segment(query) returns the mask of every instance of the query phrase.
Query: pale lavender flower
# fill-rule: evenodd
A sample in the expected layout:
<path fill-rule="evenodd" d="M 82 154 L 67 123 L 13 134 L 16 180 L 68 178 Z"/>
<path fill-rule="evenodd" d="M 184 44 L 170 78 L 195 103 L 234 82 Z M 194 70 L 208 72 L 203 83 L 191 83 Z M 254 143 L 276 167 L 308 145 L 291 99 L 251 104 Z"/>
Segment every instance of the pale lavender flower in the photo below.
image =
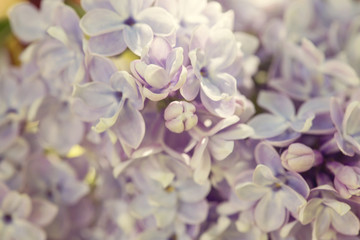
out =
<path fill-rule="evenodd" d="M 53 220 L 56 215 L 58 210 L 56 206 L 42 199 L 31 199 L 28 195 L 19 193 L 14 191 L 10 191 L 2 184 L 0 184 L 1 191 L 0 200 L 1 205 L 0 210 L 0 237 L 4 240 L 20 240 L 24 239 L 35 240 L 46 240 L 46 233 L 40 228 L 48 225 Z"/>
<path fill-rule="evenodd" d="M 28 163 L 27 158 L 29 157 L 30 147 L 27 141 L 22 138 L 18 138 L 11 146 L 3 151 L 0 151 L 0 180 L 12 189 L 17 190 L 22 189 L 24 185 L 24 181 L 26 178 L 25 173 Z"/>
<path fill-rule="evenodd" d="M 166 227 L 172 223 L 177 219 L 187 224 L 199 224 L 206 219 L 208 208 L 208 204 L 205 198 L 210 190 L 210 183 L 207 181 L 200 185 L 194 182 L 191 172 L 189 167 L 173 159 L 166 155 L 160 154 L 147 157 L 145 161 L 141 161 L 138 170 L 132 174 L 133 180 L 140 192 L 134 199 L 131 204 L 132 212 L 136 217 L 141 219 L 151 216 L 155 218 L 157 227 Z"/>
<path fill-rule="evenodd" d="M 180 133 L 184 131 L 184 130 L 188 131 L 196 125 L 198 121 L 197 115 L 195 114 L 195 110 L 196 110 L 195 106 L 190 103 L 183 101 L 172 101 L 165 110 L 164 114 L 165 124 L 167 128 L 171 131 L 176 133 Z"/>
<path fill-rule="evenodd" d="M 274 64 L 274 68 L 270 71 L 274 76 L 270 75 L 269 85 L 274 88 L 284 93 L 297 100 L 304 101 L 314 97 L 329 97 L 337 93 L 341 93 L 353 87 L 359 86 L 360 82 L 358 77 L 354 69 L 346 63 L 335 58 L 326 59 L 324 52 L 319 49 L 310 41 L 306 39 L 303 39 L 300 46 L 288 41 L 286 41 L 282 44 L 286 46 L 282 55 L 279 55 L 280 59 L 274 62 L 280 64 Z"/>
<path fill-rule="evenodd" d="M 78 116 L 85 121 L 92 122 L 96 122 L 94 129 L 98 132 L 103 132 L 110 128 L 113 130 L 122 143 L 124 143 L 133 148 L 137 148 L 140 144 L 145 134 L 145 124 L 142 116 L 139 110 L 143 108 L 143 100 L 139 88 L 134 79 L 130 74 L 124 71 L 117 71 L 116 67 L 110 60 L 97 56 L 93 56 L 89 64 L 90 68 L 94 69 L 90 71 L 90 75 L 93 81 L 82 85 L 76 85 L 74 91 L 74 100 L 73 107 Z"/>
<path fill-rule="evenodd" d="M 217 222 L 213 224 L 201 234 L 200 240 L 213 240 L 217 239 L 236 240 L 240 239 L 245 240 L 251 240 L 255 239 L 260 240 L 268 240 L 267 234 L 259 230 L 256 226 L 252 225 L 249 226 L 248 231 L 239 231 L 237 226 L 237 222 L 233 224 L 233 220 L 227 217 L 221 216 L 217 218 Z M 252 220 L 250 215 L 244 214 L 244 220 L 250 223 Z M 246 217 L 250 217 L 246 219 Z"/>
<path fill-rule="evenodd" d="M 78 144 L 82 140 L 84 135 L 85 129 L 84 123 L 72 112 L 71 105 L 68 101 L 60 101 L 56 98 L 48 96 L 43 101 L 38 110 L 36 120 L 39 120 L 38 133 L 38 138 L 41 145 L 43 147 L 46 149 L 52 149 L 56 151 L 60 154 L 66 154 L 74 145 Z"/>
<path fill-rule="evenodd" d="M 89 186 L 83 182 L 78 177 L 75 170 L 66 162 L 63 161 L 54 155 L 52 155 L 45 158 L 41 157 L 32 163 L 30 172 L 32 180 L 29 184 L 29 191 L 33 194 L 47 199 L 61 206 L 70 206 L 75 204 L 89 192 Z"/>
<path fill-rule="evenodd" d="M 351 211 L 351 207 L 347 204 L 343 202 L 330 198 L 311 198 L 308 202 L 301 210 L 299 218 L 302 224 L 307 224 L 312 223 L 313 228 L 312 235 L 313 239 L 337 239 L 336 237 L 337 233 L 347 236 L 354 236 L 358 235 L 360 228 L 360 224 L 359 220 L 355 214 Z"/>
<path fill-rule="evenodd" d="M 317 114 L 328 113 L 330 106 L 330 99 L 324 98 L 318 98 L 312 99 L 306 102 L 298 109 L 297 114 L 295 112 L 295 107 L 291 99 L 284 95 L 269 91 L 261 91 L 257 100 L 257 104 L 271 113 L 261 113 L 254 116 L 248 123 L 254 130 L 254 134 L 251 138 L 258 139 L 267 139 L 275 145 L 280 146 L 286 146 L 301 136 L 301 133 L 322 133 L 331 132 L 333 128 L 331 122 L 330 124 L 325 121 L 314 121 Z"/>
<path fill-rule="evenodd" d="M 21 125 L 24 120 L 28 118 L 30 114 L 28 111 L 34 103 L 36 101 L 41 99 L 45 94 L 45 88 L 43 83 L 38 78 L 33 76 L 32 73 L 31 66 L 27 65 L 24 65 L 20 68 L 11 68 L 0 74 L 0 151 L 10 146 L 21 132 Z"/>
<path fill-rule="evenodd" d="M 22 41 L 26 43 L 29 43 L 34 41 L 43 39 L 46 35 L 47 29 L 51 26 L 57 21 L 61 21 L 62 20 L 57 18 L 55 13 L 58 6 L 63 5 L 63 0 L 42 0 L 40 9 L 37 9 L 33 4 L 26 2 L 17 4 L 10 9 L 9 14 L 9 18 L 12 30 L 17 37 Z M 31 19 L 31 21 L 28 20 Z"/>
<path fill-rule="evenodd" d="M 254 217 L 256 225 L 262 230 L 266 232 L 270 232 L 278 229 L 286 223 L 290 213 L 293 217 L 297 218 L 301 206 L 303 206 L 309 193 L 309 187 L 303 178 L 298 174 L 294 172 L 286 172 L 281 165 L 280 157 L 274 148 L 265 143 L 260 143 L 255 150 L 255 158 L 259 164 L 255 169 L 253 173 L 253 182 L 246 182 L 237 184 L 236 189 L 239 198 L 254 203 Z"/>
<path fill-rule="evenodd" d="M 234 142 L 237 140 L 244 139 L 253 134 L 253 129 L 246 124 L 238 123 L 239 118 L 235 116 L 220 120 L 212 118 L 205 114 L 205 115 L 199 117 L 200 119 L 198 125 L 189 131 L 189 133 L 193 138 L 189 145 L 184 151 L 187 152 L 194 148 L 193 154 L 190 160 L 190 165 L 194 170 L 194 180 L 200 184 L 208 179 L 211 169 L 211 159 L 222 160 L 231 154 L 234 148 Z"/>
<path fill-rule="evenodd" d="M 200 0 L 195 2 L 188 0 L 179 0 L 171 2 L 164 0 L 157 0 L 155 5 L 165 9 L 172 14 L 175 18 L 179 27 L 177 33 L 177 37 L 190 36 L 193 30 L 197 27 L 201 25 L 206 25 L 210 27 L 215 27 L 232 29 L 234 20 L 233 11 L 222 12 L 222 7 L 217 1 L 209 2 L 206 0 Z"/>
<path fill-rule="evenodd" d="M 360 101 L 353 101 L 348 104 L 344 113 L 338 99 L 334 98 L 331 101 L 331 118 L 335 126 L 337 131 L 334 135 L 334 138 L 322 146 L 322 151 L 330 153 L 340 149 L 343 154 L 350 156 L 354 156 L 355 153 L 360 153 L 360 125 L 358 121 L 360 116 Z"/>
<path fill-rule="evenodd" d="M 340 195 L 342 197 L 346 199 L 350 198 L 353 196 L 360 196 L 360 167 L 354 166 L 350 166 L 344 165 L 338 162 L 330 162 L 325 166 L 335 175 L 334 182 L 334 186 Z"/>
<path fill-rule="evenodd" d="M 192 69 L 189 73 L 188 79 L 181 89 L 181 93 L 187 101 L 195 99 L 199 92 L 202 103 L 206 108 L 210 112 L 221 117 L 228 117 L 234 114 L 235 110 L 235 96 L 237 92 L 236 87 L 236 77 L 239 71 L 239 66 L 242 54 L 238 44 L 233 33 L 227 29 L 215 28 L 211 29 L 206 26 L 202 25 L 193 32 L 189 48 L 189 57 L 191 61 Z"/>
<path fill-rule="evenodd" d="M 103 1 L 103 4 L 98 4 L 93 1 L 87 0 L 81 3 L 89 10 L 81 20 L 80 25 L 85 34 L 90 35 L 89 46 L 91 52 L 109 56 L 113 56 L 122 53 L 127 47 L 139 57 L 143 48 L 151 43 L 153 36 L 168 37 L 175 32 L 176 26 L 174 19 L 167 11 L 162 8 L 150 6 L 153 1 L 144 2 L 140 0 L 128 0 L 121 2 L 113 0 Z"/>
<path fill-rule="evenodd" d="M 155 38 L 149 47 L 144 50 L 141 57 L 141 60 L 136 60 L 131 63 L 131 70 L 137 80 L 144 86 L 142 91 L 143 95 L 153 101 L 158 101 L 164 99 L 170 94 L 178 90 L 186 81 L 187 71 L 183 65 L 183 49 L 179 47 L 173 49 L 167 40 L 162 38 Z"/>

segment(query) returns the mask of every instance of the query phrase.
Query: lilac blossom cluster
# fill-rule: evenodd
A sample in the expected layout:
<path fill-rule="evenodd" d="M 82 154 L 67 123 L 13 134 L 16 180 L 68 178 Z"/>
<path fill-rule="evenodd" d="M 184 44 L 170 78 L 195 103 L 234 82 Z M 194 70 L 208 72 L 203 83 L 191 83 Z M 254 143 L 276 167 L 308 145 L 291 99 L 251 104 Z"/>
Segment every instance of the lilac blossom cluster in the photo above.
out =
<path fill-rule="evenodd" d="M 40 8 L 26 2 L 15 5 L 8 14 L 13 33 L 26 47 L 20 56 L 21 66 L 13 66 L 6 52 L 1 52 L 0 77 L 0 240 L 7 240 L 303 240 L 359 240 L 360 196 L 360 56 L 357 51 L 360 41 L 360 2 L 349 0 L 217 0 L 81 0 L 84 13 L 81 17 L 61 0 L 42 0 Z"/>

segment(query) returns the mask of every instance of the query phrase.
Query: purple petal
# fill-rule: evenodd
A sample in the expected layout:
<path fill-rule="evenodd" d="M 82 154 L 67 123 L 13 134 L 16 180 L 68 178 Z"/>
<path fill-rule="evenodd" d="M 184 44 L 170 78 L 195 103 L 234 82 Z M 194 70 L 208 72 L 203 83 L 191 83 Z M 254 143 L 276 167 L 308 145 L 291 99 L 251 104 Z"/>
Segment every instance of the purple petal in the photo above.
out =
<path fill-rule="evenodd" d="M 346 84 L 350 86 L 358 86 L 360 83 L 359 79 L 356 72 L 355 71 L 352 67 L 345 63 L 341 61 L 337 60 L 327 60 L 321 67 L 321 71 L 326 75 L 333 77 L 340 82 L 344 84 Z"/>
<path fill-rule="evenodd" d="M 359 234 L 360 229 L 360 225 L 359 220 L 357 217 L 354 213 L 350 211 L 345 214 L 346 215 L 341 216 L 333 211 L 330 212 L 332 221 L 331 220 L 332 225 L 336 231 L 342 234 L 355 236 Z"/>
<path fill-rule="evenodd" d="M 279 194 L 275 194 L 271 192 L 269 192 L 261 199 L 255 208 L 254 216 L 257 226 L 262 230 L 266 232 L 270 232 L 278 229 L 284 224 L 286 217 L 286 210 L 280 198 Z"/>
<path fill-rule="evenodd" d="M 89 48 L 92 53 L 94 53 L 106 56 L 112 56 L 117 55 L 121 53 L 125 50 L 127 46 L 125 42 L 123 34 L 123 30 L 117 30 L 119 31 L 115 31 L 107 33 L 106 33 L 96 36 L 90 38 L 89 43 Z"/>
<path fill-rule="evenodd" d="M 83 16 L 80 22 L 80 26 L 84 33 L 90 36 L 95 36 L 120 30 L 124 28 L 123 19 L 117 14 L 113 11 L 112 11 L 105 9 L 94 9 L 87 13 Z"/>
<path fill-rule="evenodd" d="M 110 60 L 106 58 L 100 56 L 92 55 L 94 56 L 90 56 L 90 61 L 88 65 L 88 67 L 90 75 L 92 81 L 103 82 L 108 82 L 113 74 L 117 71 L 115 64 Z"/>
<path fill-rule="evenodd" d="M 82 85 L 76 85 L 74 91 L 74 97 L 73 108 L 80 118 L 86 121 L 94 121 L 100 118 L 105 116 L 110 117 L 114 115 L 117 111 L 117 107 L 118 103 L 113 93 L 113 89 L 109 85 L 102 82 L 92 82 Z"/>
<path fill-rule="evenodd" d="M 189 179 L 184 181 L 180 182 L 180 185 L 176 187 L 178 194 L 179 199 L 184 202 L 196 202 L 201 200 L 205 198 L 209 192 L 210 190 L 210 183 L 208 182 L 203 183 L 205 184 L 200 185 L 196 183 L 192 180 Z"/>
<path fill-rule="evenodd" d="M 294 106 L 292 102 L 289 98 L 284 95 L 268 91 L 261 91 L 258 97 L 257 102 L 260 106 L 272 113 L 276 115 L 281 116 L 284 118 L 289 120 L 295 117 L 295 110 Z"/>
<path fill-rule="evenodd" d="M 168 36 L 174 32 L 175 30 L 175 22 L 173 16 L 166 11 L 165 9 L 158 7 L 151 7 L 141 11 L 136 17 L 139 23 L 147 24 L 151 28 L 153 33 L 160 36 Z"/>
<path fill-rule="evenodd" d="M 11 240 L 12 239 L 18 239 L 37 240 L 45 240 L 46 238 L 44 231 L 37 227 L 23 220 L 19 220 L 14 223 L 14 229 Z"/>
<path fill-rule="evenodd" d="M 286 178 L 287 184 L 290 187 L 305 198 L 309 197 L 310 189 L 307 183 L 301 175 L 295 172 L 287 172 Z"/>
<path fill-rule="evenodd" d="M 253 202 L 258 200 L 264 196 L 265 194 L 269 192 L 269 188 L 263 186 L 248 182 L 249 183 L 240 184 L 236 186 L 235 190 L 237 195 L 241 200 L 246 201 Z"/>
<path fill-rule="evenodd" d="M 207 149 L 206 148 L 208 144 L 208 140 L 207 138 L 203 138 L 200 142 L 195 148 L 193 155 L 190 161 L 190 165 L 194 170 L 194 179 L 196 183 L 200 184 L 204 184 L 206 180 L 207 180 L 210 173 L 211 167 L 211 160 L 210 155 Z"/>
<path fill-rule="evenodd" d="M 111 5 L 109 0 L 81 0 L 81 5 L 84 10 L 88 12 L 89 11 L 95 9 L 102 8 L 106 9 L 113 10 L 113 7 Z"/>
<path fill-rule="evenodd" d="M 193 203 L 180 203 L 179 209 L 178 212 L 179 218 L 188 224 L 198 224 L 202 222 L 206 219 L 208 212 L 208 202 L 205 200 L 202 201 Z"/>
<path fill-rule="evenodd" d="M 255 158 L 257 162 L 257 163 L 266 165 L 268 167 L 273 171 L 273 174 L 276 174 L 284 172 L 284 170 L 282 166 L 280 157 L 276 150 L 270 145 L 263 142 L 261 142 L 256 146 L 255 151 Z"/>
<path fill-rule="evenodd" d="M 31 214 L 29 218 L 30 221 L 38 226 L 42 227 L 46 226 L 52 222 L 58 212 L 58 210 L 57 206 L 53 204 L 42 199 L 37 198 L 33 198 L 35 199 L 32 199 L 32 210 Z"/>
<path fill-rule="evenodd" d="M 190 101 L 194 100 L 197 96 L 199 92 L 200 88 L 200 82 L 195 75 L 192 69 L 188 73 L 187 78 L 183 86 L 181 87 L 180 92 L 183 97 L 187 100 Z"/>
<path fill-rule="evenodd" d="M 140 112 L 133 107 L 129 102 L 126 102 L 123 107 L 118 116 L 118 118 L 113 128 L 119 139 L 120 139 L 133 148 L 138 148 L 144 137 L 145 133 L 145 123 L 143 118 Z"/>
<path fill-rule="evenodd" d="M 277 116 L 265 113 L 262 113 L 257 115 L 251 119 L 248 123 L 248 125 L 254 129 L 254 134 L 251 138 L 257 139 L 261 139 L 274 137 L 279 135 L 285 131 L 289 126 L 287 122 L 284 118 Z"/>
<path fill-rule="evenodd" d="M 329 231 L 331 220 L 331 218 L 328 209 L 325 208 L 316 216 L 315 221 L 313 227 L 313 231 L 316 237 L 320 237 L 321 236 L 328 231 Z"/>
<path fill-rule="evenodd" d="M 299 212 L 300 208 L 306 204 L 306 201 L 304 197 L 299 194 L 291 188 L 287 187 L 288 186 L 283 186 L 281 192 L 278 193 L 281 194 L 281 198 L 283 203 L 286 208 L 287 209 L 291 212 L 294 217 L 298 217 Z"/>
<path fill-rule="evenodd" d="M 208 148 L 212 157 L 213 157 L 217 160 L 222 160 L 224 159 L 232 153 L 234 148 L 234 141 L 230 141 L 224 140 L 218 137 L 214 136 L 215 137 L 210 138 L 209 145 L 208 143 Z"/>
<path fill-rule="evenodd" d="M 217 101 L 215 101 L 210 98 L 201 90 L 200 93 L 201 102 L 207 110 L 213 114 L 223 118 L 227 118 L 235 114 L 236 104 L 235 98 L 224 99 Z"/>
<path fill-rule="evenodd" d="M 151 28 L 148 25 L 144 24 L 136 24 L 131 27 L 126 26 L 123 33 L 124 35 L 124 40 L 129 49 L 135 54 L 139 56 L 141 56 L 142 50 L 152 42 L 153 38 L 153 32 Z"/>
<path fill-rule="evenodd" d="M 14 6 L 9 12 L 9 16 L 12 30 L 19 39 L 25 42 L 30 42 L 34 41 L 43 37 L 47 26 L 45 22 L 41 19 L 40 14 L 33 4 L 27 3 L 22 3 Z M 31 19 L 31 21 L 28 20 Z"/>
<path fill-rule="evenodd" d="M 258 164 L 254 171 L 253 176 L 253 182 L 261 186 L 269 186 L 275 183 L 276 182 L 278 182 L 278 180 L 274 175 L 274 174 L 270 168 L 264 165 L 260 164 Z"/>

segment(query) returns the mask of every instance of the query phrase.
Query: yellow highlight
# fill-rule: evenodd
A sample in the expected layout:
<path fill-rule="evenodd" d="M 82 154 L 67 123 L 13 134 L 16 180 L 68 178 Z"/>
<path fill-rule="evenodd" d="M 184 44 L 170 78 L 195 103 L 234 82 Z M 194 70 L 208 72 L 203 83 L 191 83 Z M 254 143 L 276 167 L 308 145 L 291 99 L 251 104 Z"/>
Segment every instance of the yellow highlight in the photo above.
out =
<path fill-rule="evenodd" d="M 29 133 L 36 133 L 38 131 L 39 121 L 36 121 L 32 122 L 27 122 L 25 127 L 25 131 Z"/>
<path fill-rule="evenodd" d="M 84 154 L 85 153 L 85 149 L 79 145 L 76 145 L 72 147 L 69 151 L 66 156 L 68 158 L 75 158 L 80 156 Z"/>
<path fill-rule="evenodd" d="M 117 56 L 111 58 L 118 70 L 130 72 L 130 63 L 134 60 L 139 59 L 139 57 L 133 53 L 133 52 L 128 49 L 118 56 Z"/>
<path fill-rule="evenodd" d="M 24 2 L 24 0 L 1 0 L 0 3 L 0 18 L 8 17 L 7 16 L 7 12 L 10 8 L 11 7 L 15 4 L 20 2 Z"/>
<path fill-rule="evenodd" d="M 95 186 L 96 184 L 96 172 L 95 168 L 91 167 L 85 178 L 85 182 L 90 186 Z"/>

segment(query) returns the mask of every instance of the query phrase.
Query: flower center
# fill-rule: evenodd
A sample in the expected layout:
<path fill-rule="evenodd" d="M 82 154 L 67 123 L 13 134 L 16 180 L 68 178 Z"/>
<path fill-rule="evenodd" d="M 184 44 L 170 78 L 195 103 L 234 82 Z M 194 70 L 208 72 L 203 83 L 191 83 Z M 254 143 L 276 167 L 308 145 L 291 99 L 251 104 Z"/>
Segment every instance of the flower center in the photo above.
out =
<path fill-rule="evenodd" d="M 209 73 L 206 67 L 203 67 L 200 69 L 200 73 L 202 77 L 207 78 L 209 75 Z"/>
<path fill-rule="evenodd" d="M 10 224 L 12 221 L 12 216 L 10 214 L 6 214 L 3 216 L 3 220 L 5 224 Z"/>
<path fill-rule="evenodd" d="M 125 24 L 129 26 L 133 26 L 136 22 L 134 18 L 130 16 L 129 18 L 124 21 L 124 25 Z"/>
<path fill-rule="evenodd" d="M 119 92 L 115 92 L 115 97 L 118 102 L 120 102 L 121 101 L 123 96 L 122 92 L 118 91 Z"/>

